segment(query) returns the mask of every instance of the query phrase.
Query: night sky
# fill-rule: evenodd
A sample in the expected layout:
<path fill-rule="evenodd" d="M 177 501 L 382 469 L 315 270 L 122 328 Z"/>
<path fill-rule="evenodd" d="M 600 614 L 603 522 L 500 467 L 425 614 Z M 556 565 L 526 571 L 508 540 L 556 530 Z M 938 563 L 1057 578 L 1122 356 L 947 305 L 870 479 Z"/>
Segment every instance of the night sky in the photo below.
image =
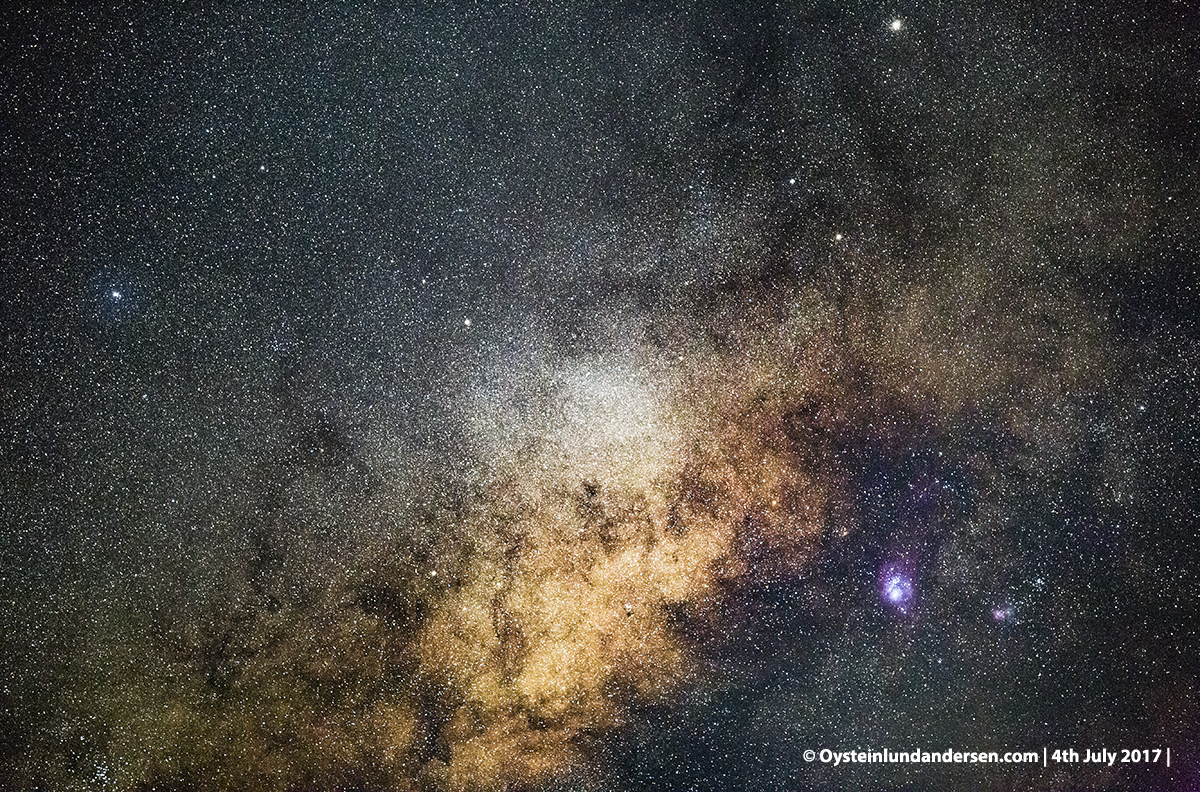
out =
<path fill-rule="evenodd" d="M 1199 790 L 1200 778 L 1200 19 L 1192 2 L 576 3 L 530 1 L 278 11 L 269 4 L 157 4 L 132 10 L 40 2 L 4 13 L 0 35 L 0 790 L 228 791 L 1015 790 Z M 838 764 L 804 756 L 819 750 L 1036 751 L 1031 764 Z M 1156 762 L 1042 763 L 1043 750 L 1162 749 Z"/>

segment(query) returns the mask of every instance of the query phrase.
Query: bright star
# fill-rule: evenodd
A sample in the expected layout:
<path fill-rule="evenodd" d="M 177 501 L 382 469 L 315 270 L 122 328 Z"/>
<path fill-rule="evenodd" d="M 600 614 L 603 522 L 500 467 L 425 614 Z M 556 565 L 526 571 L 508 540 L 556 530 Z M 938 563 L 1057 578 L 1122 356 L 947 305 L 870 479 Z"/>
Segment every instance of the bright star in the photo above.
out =
<path fill-rule="evenodd" d="M 122 296 L 120 292 L 114 289 L 111 293 L 111 297 L 116 300 L 120 300 Z"/>

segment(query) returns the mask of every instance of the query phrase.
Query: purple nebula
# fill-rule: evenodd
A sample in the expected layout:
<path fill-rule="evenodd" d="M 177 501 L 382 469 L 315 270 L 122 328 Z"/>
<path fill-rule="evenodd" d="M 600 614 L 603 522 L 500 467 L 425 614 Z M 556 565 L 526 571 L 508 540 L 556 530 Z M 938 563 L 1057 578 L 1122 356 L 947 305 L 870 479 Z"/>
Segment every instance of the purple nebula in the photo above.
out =
<path fill-rule="evenodd" d="M 880 593 L 883 599 L 888 605 L 902 613 L 906 613 L 914 598 L 914 584 L 911 575 L 898 564 L 889 564 L 880 571 Z"/>

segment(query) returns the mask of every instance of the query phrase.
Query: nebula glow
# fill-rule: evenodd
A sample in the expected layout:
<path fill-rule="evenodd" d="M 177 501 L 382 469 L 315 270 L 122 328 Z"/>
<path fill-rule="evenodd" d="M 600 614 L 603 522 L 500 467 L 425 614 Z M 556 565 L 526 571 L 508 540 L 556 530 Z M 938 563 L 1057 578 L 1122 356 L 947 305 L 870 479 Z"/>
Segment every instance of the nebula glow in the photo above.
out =
<path fill-rule="evenodd" d="M 911 579 L 901 572 L 897 571 L 889 571 L 883 577 L 883 590 L 884 596 L 888 603 L 900 610 L 907 610 L 913 596 L 913 585 Z"/>

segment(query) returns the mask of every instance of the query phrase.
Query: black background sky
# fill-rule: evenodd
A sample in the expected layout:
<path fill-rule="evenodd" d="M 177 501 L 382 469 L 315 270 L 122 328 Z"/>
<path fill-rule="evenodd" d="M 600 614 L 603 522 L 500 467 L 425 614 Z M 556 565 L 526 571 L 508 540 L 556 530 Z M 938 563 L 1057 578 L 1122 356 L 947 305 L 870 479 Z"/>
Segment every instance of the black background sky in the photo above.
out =
<path fill-rule="evenodd" d="M 1200 19 L 1189 3 L 706 3 L 686 5 L 528 3 L 315 8 L 18 6 L 0 20 L 0 298 L 3 302 L 0 566 L 0 774 L 11 789 L 1194 789 L 1200 782 L 1198 482 Z M 844 766 L 804 761 L 804 749 L 1051 750 L 1171 747 L 1172 765 Z"/>

